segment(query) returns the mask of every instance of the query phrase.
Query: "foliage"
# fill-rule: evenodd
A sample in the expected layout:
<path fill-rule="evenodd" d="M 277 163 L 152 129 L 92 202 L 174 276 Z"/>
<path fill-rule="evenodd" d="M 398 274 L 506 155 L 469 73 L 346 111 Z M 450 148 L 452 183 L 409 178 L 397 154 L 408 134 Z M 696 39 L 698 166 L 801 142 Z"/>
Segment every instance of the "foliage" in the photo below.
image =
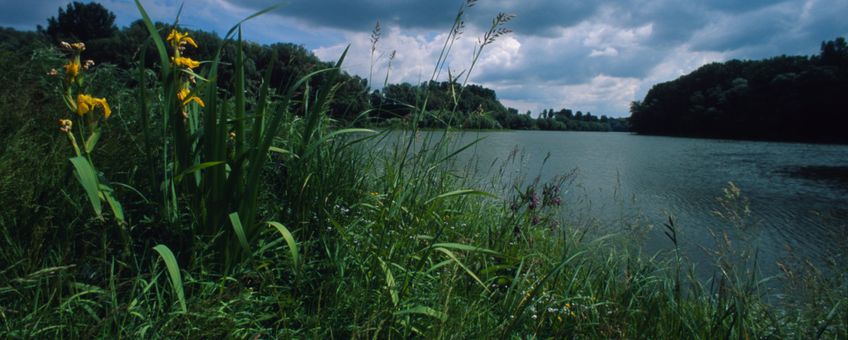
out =
<path fill-rule="evenodd" d="M 68 3 L 65 9 L 59 8 L 58 16 L 49 18 L 47 27 L 45 33 L 56 43 L 63 41 L 89 43 L 93 40 L 106 38 L 110 37 L 118 30 L 114 23 L 116 15 L 100 4 L 95 2 L 86 3 L 76 2 Z"/>
<path fill-rule="evenodd" d="M 232 49 L 234 64 L 213 61 L 194 68 L 193 63 L 175 58 L 194 58 L 203 45 L 198 35 L 170 28 L 155 41 L 160 28 L 146 19 L 143 27 L 154 39 L 130 70 L 99 63 L 86 71 L 86 90 L 108 99 L 112 110 L 97 144 L 97 169 L 109 174 L 116 198 L 123 204 L 130 241 L 128 250 L 118 232 L 90 210 L 84 189 L 73 181 L 66 135 L 55 130 L 65 106 L 61 81 L 46 74 L 67 61 L 54 49 L 27 47 L 20 53 L 0 53 L 0 110 L 5 122 L 0 128 L 0 233 L 0 338 L 214 338 L 507 338 L 784 338 L 844 338 L 848 332 L 844 261 L 835 263 L 834 274 L 792 272 L 799 291 L 809 293 L 811 303 L 775 306 L 764 303 L 760 295 L 742 294 L 762 286 L 729 260 L 726 247 L 717 259 L 725 280 L 712 286 L 694 277 L 694 268 L 679 256 L 645 256 L 627 245 L 629 234 L 599 236 L 592 226 L 559 215 L 560 204 L 572 204 L 567 173 L 550 181 L 501 178 L 482 183 L 453 160 L 457 154 L 469 151 L 478 141 L 460 145 L 454 132 L 422 133 L 417 126 L 428 110 L 414 110 L 405 130 L 375 134 L 363 129 L 344 129 L 332 116 L 334 92 L 345 80 L 337 65 L 308 73 L 288 84 L 272 84 L 274 66 L 265 66 L 257 83 L 248 81 L 247 45 L 236 35 L 213 47 L 217 53 Z M 731 185 L 721 206 L 727 217 L 743 216 L 733 203 L 742 197 Z M 233 76 L 229 85 L 218 76 L 228 70 Z M 459 11 L 463 14 L 474 2 L 469 0 Z M 668 235 L 678 233 L 671 221 Z"/>
<path fill-rule="evenodd" d="M 533 118 L 530 112 L 520 115 L 517 110 L 504 107 L 498 100 L 494 90 L 473 84 L 464 86 L 453 82 L 443 82 L 429 81 L 416 86 L 407 83 L 386 85 L 381 91 L 374 91 L 371 95 L 371 106 L 375 108 L 375 112 L 372 116 L 376 124 L 381 124 L 389 119 L 399 117 L 409 117 L 420 107 L 424 107 L 424 99 L 426 95 L 426 110 L 431 113 L 421 120 L 421 127 L 433 128 L 456 127 L 479 129 L 508 129 L 527 130 L 532 129 L 566 131 L 628 131 L 627 119 L 609 118 L 605 116 L 598 117 L 578 110 L 575 115 L 571 109 L 562 109 L 556 113 L 553 109 L 542 111 L 538 118 Z"/>
<path fill-rule="evenodd" d="M 642 100 L 631 104 L 631 121 L 633 130 L 640 133 L 691 136 L 847 143 L 848 139 L 843 127 L 848 121 L 841 99 L 848 87 L 848 49 L 844 38 L 823 42 L 820 55 L 814 56 L 781 56 L 759 61 L 732 61 L 708 64 L 689 74 L 672 81 L 655 85 Z"/>

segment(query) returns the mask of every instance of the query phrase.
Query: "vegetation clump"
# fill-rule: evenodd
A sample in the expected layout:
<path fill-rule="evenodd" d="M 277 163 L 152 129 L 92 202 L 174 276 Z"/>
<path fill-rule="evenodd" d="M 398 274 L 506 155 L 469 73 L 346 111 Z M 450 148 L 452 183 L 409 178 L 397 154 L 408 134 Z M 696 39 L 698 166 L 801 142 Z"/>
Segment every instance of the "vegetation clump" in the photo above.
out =
<path fill-rule="evenodd" d="M 334 63 L 301 68 L 280 82 L 279 54 L 255 70 L 247 56 L 256 45 L 243 41 L 239 24 L 214 43 L 174 25 L 155 25 L 137 0 L 142 20 L 133 26 L 147 33 L 137 46 L 137 59 L 119 67 L 95 59 L 95 64 L 83 62 L 92 48 L 75 41 L 60 49 L 40 46 L 35 39 L 15 53 L 0 48 L 0 104 L 5 123 L 0 126 L 0 262 L 0 337 L 269 338 L 443 338 L 546 337 L 845 338 L 848 328 L 843 266 L 832 280 L 822 274 L 789 275 L 803 292 L 816 292 L 815 304 L 793 304 L 792 310 L 762 302 L 765 289 L 755 271 L 739 270 L 729 246 L 718 250 L 716 278 L 705 284 L 681 255 L 646 257 L 623 235 L 598 235 L 592 227 L 562 217 L 559 208 L 569 203 L 567 174 L 550 180 L 479 182 L 453 160 L 476 144 L 458 144 L 446 114 L 415 106 L 404 130 L 379 132 L 350 126 L 332 114 L 338 107 L 354 107 L 338 93 L 351 78 L 340 71 L 345 55 Z M 460 35 L 464 14 L 475 2 L 465 1 L 446 40 L 446 46 Z M 444 133 L 420 133 L 420 123 L 434 116 L 447 124 Z M 504 33 L 509 15 L 501 14 L 481 41 L 487 42 Z M 722 206 L 732 211 L 741 194 L 731 185 Z M 678 229 L 670 219 L 666 231 L 676 250 Z"/>
<path fill-rule="evenodd" d="M 832 41 L 822 42 L 820 54 L 811 56 L 782 56 L 761 60 L 733 60 L 722 63 L 711 63 L 675 80 L 655 85 L 642 100 L 631 103 L 631 124 L 634 132 L 649 134 L 746 139 L 848 143 L 848 134 L 843 130 L 848 121 L 842 101 L 848 87 L 848 45 L 842 36 Z"/>

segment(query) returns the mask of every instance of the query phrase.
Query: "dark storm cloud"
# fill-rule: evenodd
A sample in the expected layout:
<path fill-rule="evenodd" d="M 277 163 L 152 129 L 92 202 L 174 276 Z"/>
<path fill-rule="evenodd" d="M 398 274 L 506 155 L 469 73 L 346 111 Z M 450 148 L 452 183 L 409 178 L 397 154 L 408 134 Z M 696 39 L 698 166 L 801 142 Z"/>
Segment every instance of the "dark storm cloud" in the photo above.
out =
<path fill-rule="evenodd" d="M 600 111 L 625 113 L 628 100 L 638 100 L 654 83 L 670 80 L 709 62 L 731 59 L 758 59 L 782 54 L 795 55 L 816 54 L 821 41 L 848 35 L 848 0 L 719 0 L 697 1 L 665 0 L 615 0 L 593 1 L 551 0 L 480 0 L 466 12 L 466 31 L 451 63 L 452 70 L 462 70 L 466 65 L 473 43 L 499 11 L 518 15 L 507 26 L 515 32 L 488 47 L 471 80 L 496 88 L 501 98 L 537 111 L 542 108 L 569 106 L 575 102 Z M 254 19 L 248 26 L 254 38 L 264 43 L 287 41 L 304 44 L 324 58 L 335 59 L 348 43 L 353 44 L 347 68 L 358 75 L 368 75 L 370 41 L 368 35 L 378 19 L 383 27 L 383 55 L 398 49 L 394 70 L 397 81 L 418 82 L 428 72 L 442 45 L 441 41 L 464 0 L 287 0 L 274 14 Z M 193 28 L 221 31 L 250 13 L 274 4 L 279 0 L 185 0 L 186 7 L 195 9 L 183 14 L 183 23 Z M 0 0 L 0 25 L 32 30 L 66 5 L 66 1 L 32 0 L 23 5 L 13 0 Z M 131 0 L 101 0 L 105 6 L 116 13 L 118 25 L 125 25 L 139 16 Z M 141 0 L 155 20 L 170 20 L 181 0 Z"/>
<path fill-rule="evenodd" d="M 0 2 L 0 26 L 10 26 L 19 29 L 32 30 L 38 25 L 46 26 L 47 18 L 54 16 L 58 13 L 58 8 L 66 5 L 67 1 L 55 0 L 34 0 L 25 2 L 10 0 L 4 0 Z"/>
<path fill-rule="evenodd" d="M 376 21 L 409 29 L 445 29 L 449 27 L 463 1 L 451 0 L 412 1 L 404 0 L 335 0 L 329 1 L 289 0 L 275 14 L 317 26 L 338 28 L 348 30 L 361 30 L 370 29 Z M 467 10 L 468 23 L 480 26 L 488 24 L 493 16 L 500 12 L 512 13 L 518 15 L 510 25 L 517 33 L 533 35 L 549 35 L 554 28 L 570 26 L 591 16 L 599 6 L 599 2 L 577 1 L 545 1 L 541 0 L 513 1 L 491 1 L 481 0 Z M 275 2 L 267 0 L 251 0 L 243 1 L 227 0 L 230 4 L 257 9 L 265 8 Z"/>
<path fill-rule="evenodd" d="M 325 1 L 303 0 L 289 0 L 281 5 L 275 14 L 315 26 L 326 27 L 357 31 L 370 30 L 378 19 L 384 24 L 396 25 L 404 28 L 429 29 L 441 28 L 452 23 L 454 13 L 461 2 L 449 0 L 410 1 L 404 0 L 367 0 L 347 1 L 343 0 Z M 248 0 L 244 1 L 224 0 L 235 6 L 245 7 L 253 9 L 261 9 L 273 5 L 276 1 L 260 0 Z"/>

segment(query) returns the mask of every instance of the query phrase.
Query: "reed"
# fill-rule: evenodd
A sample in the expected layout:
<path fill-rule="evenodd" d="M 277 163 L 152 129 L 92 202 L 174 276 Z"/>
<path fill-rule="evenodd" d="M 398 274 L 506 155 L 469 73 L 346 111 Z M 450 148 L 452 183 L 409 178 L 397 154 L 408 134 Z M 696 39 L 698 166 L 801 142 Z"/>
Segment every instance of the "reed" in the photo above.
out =
<path fill-rule="evenodd" d="M 384 131 L 350 128 L 329 114 L 346 52 L 330 68 L 316 69 L 283 88 L 272 88 L 270 70 L 259 85 L 246 82 L 240 21 L 228 33 L 212 61 L 190 60 L 195 41 L 176 26 L 156 26 L 136 1 L 151 39 L 139 49 L 154 48 L 159 61 L 155 69 L 145 68 L 144 52 L 134 70 L 94 67 L 90 87 L 108 95 L 113 117 L 98 121 L 97 154 L 80 147 L 80 159 L 69 164 L 66 132 L 59 134 L 8 108 L 27 104 L 9 94 L 9 73 L 0 73 L 0 105 L 17 130 L 0 135 L 0 171 L 0 203 L 11 207 L 0 215 L 0 337 L 141 338 L 207 337 L 264 338 L 576 338 L 844 338 L 848 329 L 843 265 L 829 281 L 822 275 L 793 287 L 815 296 L 790 309 L 765 303 L 765 281 L 756 272 L 756 252 L 726 243 L 716 243 L 716 279 L 704 282 L 678 248 L 686 227 L 671 218 L 664 227 L 674 250 L 650 255 L 628 245 L 635 233 L 602 234 L 560 214 L 563 204 L 571 204 L 569 173 L 550 179 L 512 178 L 505 163 L 492 181 L 481 181 L 473 168 L 456 163 L 458 154 L 471 153 L 481 141 L 450 129 L 422 132 L 417 125 L 424 117 L 441 115 L 427 111 L 428 94 L 423 92 L 404 130 Z M 433 80 L 445 72 L 460 92 L 484 48 L 504 33 L 510 15 L 499 14 L 479 42 L 467 69 L 455 75 L 443 69 L 463 31 L 465 15 L 476 3 L 466 0 L 459 9 L 433 72 Z M 744 196 L 731 185 L 718 205 L 732 225 L 745 224 Z M 40 52 L 24 62 L 2 64 L 15 71 L 64 63 L 56 52 Z M 65 93 L 65 88 L 33 81 L 32 93 Z M 801 268 L 786 264 L 786 277 L 801 277 Z M 221 83 L 219 75 L 227 68 L 234 75 L 232 84 Z M 234 64 L 221 62 L 224 49 L 235 51 Z M 58 100 L 41 109 L 44 116 L 65 104 Z M 124 216 L 102 209 L 119 202 Z M 87 128 L 73 138 L 89 139 L 95 129 Z M 24 179 L 21 167 L 33 173 L 39 180 Z M 40 203 L 27 206 L 14 195 Z M 74 175 L 82 185 L 66 183 Z"/>

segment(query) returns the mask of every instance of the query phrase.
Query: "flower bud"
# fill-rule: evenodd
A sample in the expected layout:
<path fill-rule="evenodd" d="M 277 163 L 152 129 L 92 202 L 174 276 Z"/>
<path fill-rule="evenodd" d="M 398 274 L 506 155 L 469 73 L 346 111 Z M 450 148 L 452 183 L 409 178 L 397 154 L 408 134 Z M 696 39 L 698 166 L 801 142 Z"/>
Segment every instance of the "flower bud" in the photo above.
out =
<path fill-rule="evenodd" d="M 72 129 L 73 123 L 71 120 L 65 119 L 60 119 L 59 122 L 60 128 L 58 129 L 62 132 L 67 133 Z"/>

